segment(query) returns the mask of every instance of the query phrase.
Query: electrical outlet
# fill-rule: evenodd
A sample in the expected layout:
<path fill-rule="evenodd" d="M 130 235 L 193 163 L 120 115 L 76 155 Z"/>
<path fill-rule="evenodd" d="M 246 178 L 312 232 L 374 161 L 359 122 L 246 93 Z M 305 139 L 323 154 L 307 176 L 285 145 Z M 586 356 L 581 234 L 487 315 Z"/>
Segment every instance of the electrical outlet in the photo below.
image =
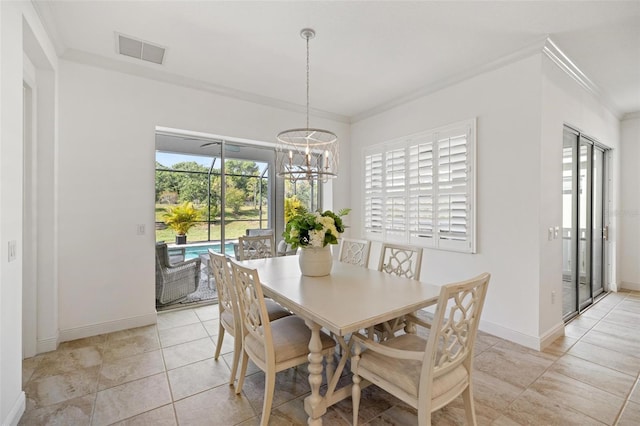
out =
<path fill-rule="evenodd" d="M 16 261 L 17 257 L 17 242 L 16 240 L 12 240 L 8 242 L 8 262 Z"/>
<path fill-rule="evenodd" d="M 554 227 L 554 239 L 557 239 L 559 237 L 559 233 L 560 231 L 559 226 L 555 226 L 557 227 Z"/>
<path fill-rule="evenodd" d="M 137 235 L 144 235 L 146 231 L 145 224 L 138 224 L 137 227 Z"/>
<path fill-rule="evenodd" d="M 554 292 L 553 290 L 551 293 L 551 303 L 554 304 L 555 304 L 556 294 L 555 290 Z"/>

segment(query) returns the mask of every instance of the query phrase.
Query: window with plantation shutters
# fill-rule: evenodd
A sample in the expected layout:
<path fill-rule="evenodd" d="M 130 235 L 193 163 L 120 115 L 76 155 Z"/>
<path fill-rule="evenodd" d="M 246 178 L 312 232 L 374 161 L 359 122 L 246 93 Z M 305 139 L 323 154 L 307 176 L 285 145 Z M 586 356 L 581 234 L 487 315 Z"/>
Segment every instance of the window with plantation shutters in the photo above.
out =
<path fill-rule="evenodd" d="M 475 252 L 475 156 L 475 119 L 448 126 L 367 148 L 365 154 L 364 232 L 367 238 L 380 241 L 399 242 L 428 247 L 471 253 Z"/>

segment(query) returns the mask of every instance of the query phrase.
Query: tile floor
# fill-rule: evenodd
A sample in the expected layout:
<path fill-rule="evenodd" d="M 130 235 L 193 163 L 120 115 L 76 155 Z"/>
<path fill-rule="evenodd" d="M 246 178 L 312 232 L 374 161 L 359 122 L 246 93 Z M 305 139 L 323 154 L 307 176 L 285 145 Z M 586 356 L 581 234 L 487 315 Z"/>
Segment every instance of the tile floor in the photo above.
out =
<path fill-rule="evenodd" d="M 27 400 L 27 408 L 20 425 L 258 425 L 261 410 L 264 375 L 255 368 L 250 368 L 242 395 L 237 397 L 228 383 L 233 339 L 225 337 L 222 357 L 216 362 L 213 357 L 218 329 L 217 306 L 214 305 L 159 314 L 157 325 L 134 329 L 63 343 L 58 350 L 24 360 L 23 379 Z M 474 381 L 476 409 L 479 425 L 640 425 L 640 332 L 640 291 L 608 295 L 566 327 L 566 334 L 543 352 L 534 351 L 481 332 L 476 347 Z M 272 425 L 301 425 L 307 423 L 302 401 L 309 392 L 305 367 L 279 373 L 271 419 Z M 416 412 L 395 398 L 372 386 L 363 391 L 361 407 L 361 425 L 412 425 L 417 423 Z M 461 399 L 434 414 L 434 425 L 465 424 Z M 351 423 L 351 400 L 346 399 L 327 411 L 324 425 L 347 425 Z"/>

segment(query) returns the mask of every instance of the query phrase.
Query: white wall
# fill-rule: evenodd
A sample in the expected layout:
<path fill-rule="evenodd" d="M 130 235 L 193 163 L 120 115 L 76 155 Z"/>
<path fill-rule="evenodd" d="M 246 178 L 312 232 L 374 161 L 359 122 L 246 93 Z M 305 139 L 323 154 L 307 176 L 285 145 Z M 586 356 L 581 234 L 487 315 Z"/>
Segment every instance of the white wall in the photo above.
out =
<path fill-rule="evenodd" d="M 354 211 L 353 218 L 362 218 L 362 178 L 362 149 L 366 146 L 477 116 L 477 254 L 463 254 L 425 249 L 421 277 L 423 281 L 442 284 L 467 278 L 485 271 L 492 273 L 481 329 L 532 347 L 539 345 L 538 309 L 539 265 L 540 154 L 541 56 L 535 55 L 465 81 L 385 112 L 352 124 L 352 157 L 353 177 L 351 187 Z M 359 232 L 362 236 L 362 222 L 354 220 L 352 234 Z M 370 258 L 375 260 L 380 248 L 377 244 Z"/>
<path fill-rule="evenodd" d="M 21 244 L 22 197 L 22 47 L 20 42 L 22 26 L 20 9 L 13 5 L 2 2 L 0 6 L 0 51 L 2 59 L 0 63 L 0 260 L 0 421 L 4 424 L 16 421 L 24 410 L 24 394 L 21 389 L 21 327 L 15 325 L 21 324 L 22 261 L 21 257 L 10 263 L 7 260 L 9 240 Z"/>
<path fill-rule="evenodd" d="M 362 147 L 477 116 L 477 254 L 470 255 L 425 249 L 421 280 L 436 283 L 452 282 L 486 271 L 493 273 L 480 329 L 530 347 L 541 348 L 563 333 L 562 309 L 561 238 L 548 240 L 548 227 L 561 226 L 562 208 L 562 137 L 564 123 L 575 126 L 613 149 L 612 162 L 611 206 L 613 212 L 618 204 L 619 138 L 619 121 L 599 100 L 572 80 L 543 54 L 539 53 L 374 116 L 352 124 L 352 154 L 354 171 L 351 190 L 355 208 L 354 217 L 362 218 L 362 202 L 361 161 Z M 612 287 L 615 291 L 617 268 L 616 217 L 611 218 L 613 232 L 609 243 Z M 371 258 L 376 259 L 380 247 L 373 247 Z M 362 224 L 359 220 L 355 227 L 362 236 Z"/>
<path fill-rule="evenodd" d="M 23 237 L 23 174 L 25 170 L 23 156 L 23 131 L 22 127 L 24 59 L 25 53 L 33 65 L 31 75 L 35 72 L 37 80 L 42 66 L 47 63 L 51 76 L 55 74 L 56 57 L 55 52 L 30 2 L 0 2 L 0 236 L 0 425 L 16 425 L 25 407 L 25 400 L 21 385 L 22 335 L 22 266 L 32 260 L 22 258 L 24 244 Z M 37 129 L 41 131 L 40 118 L 46 123 L 54 114 L 55 102 L 48 102 L 48 111 L 38 111 L 42 116 L 38 118 Z M 8 241 L 16 241 L 17 259 L 11 262 L 7 261 Z M 55 137 L 55 130 L 49 127 L 49 135 L 41 139 L 46 141 Z M 38 317 L 38 321 L 53 321 L 55 328 L 55 318 Z M 47 82 L 51 87 L 55 92 L 55 77 Z M 40 148 L 34 145 L 34 151 L 28 150 L 30 156 Z M 43 97 L 54 100 L 45 93 Z M 48 210 L 48 218 L 54 214 Z M 39 194 L 34 193 L 37 199 Z"/>
<path fill-rule="evenodd" d="M 620 235 L 620 268 L 619 279 L 623 288 L 640 291 L 640 170 L 638 166 L 640 162 L 640 112 L 636 112 L 623 120 L 621 124 L 621 174 L 620 178 L 621 188 L 621 207 L 618 214 L 620 227 L 623 231 Z"/>
<path fill-rule="evenodd" d="M 275 141 L 275 135 L 283 129 L 295 127 L 304 122 L 304 115 L 260 105 L 67 61 L 60 62 L 59 180 L 58 190 L 59 234 L 60 339 L 67 340 L 155 321 L 154 223 L 155 127 L 160 126 L 268 142 Z M 335 185 L 349 186 L 348 124 L 312 118 L 313 124 L 335 131 L 342 143 L 341 176 Z M 347 191 L 335 191 L 333 201 L 335 206 L 348 206 L 349 202 Z M 145 224 L 148 231 L 144 236 L 136 236 L 136 224 Z"/>

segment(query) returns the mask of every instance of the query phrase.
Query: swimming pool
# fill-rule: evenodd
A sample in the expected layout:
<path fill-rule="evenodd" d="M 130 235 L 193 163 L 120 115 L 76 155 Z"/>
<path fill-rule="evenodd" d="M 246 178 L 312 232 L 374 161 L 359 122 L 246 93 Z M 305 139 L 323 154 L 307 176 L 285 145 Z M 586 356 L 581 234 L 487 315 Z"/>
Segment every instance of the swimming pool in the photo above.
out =
<path fill-rule="evenodd" d="M 207 254 L 208 250 L 210 249 L 216 252 L 220 252 L 221 243 L 212 243 L 210 244 L 194 245 L 190 245 L 185 247 L 185 260 L 196 258 L 203 254 Z M 234 249 L 234 243 L 225 243 L 225 254 L 233 257 L 235 256 Z"/>

